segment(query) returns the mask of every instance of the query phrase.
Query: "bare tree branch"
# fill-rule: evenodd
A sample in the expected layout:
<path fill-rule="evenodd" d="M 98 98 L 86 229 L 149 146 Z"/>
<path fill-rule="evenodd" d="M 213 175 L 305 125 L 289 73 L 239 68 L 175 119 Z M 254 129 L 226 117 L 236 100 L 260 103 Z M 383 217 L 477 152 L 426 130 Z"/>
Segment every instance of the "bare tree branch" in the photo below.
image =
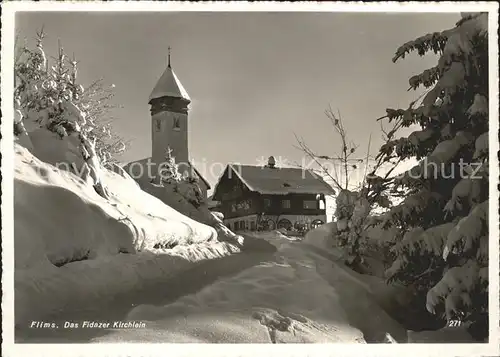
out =
<path fill-rule="evenodd" d="M 294 135 L 299 146 L 298 148 L 302 151 L 318 165 L 324 174 L 330 178 L 340 191 L 342 188 L 342 186 L 339 181 L 337 177 L 332 176 L 328 169 L 319 161 L 319 156 L 313 153 L 310 148 L 306 145 L 304 141 L 301 139 L 295 134 Z M 334 171 L 335 175 L 337 175 L 335 169 Z"/>

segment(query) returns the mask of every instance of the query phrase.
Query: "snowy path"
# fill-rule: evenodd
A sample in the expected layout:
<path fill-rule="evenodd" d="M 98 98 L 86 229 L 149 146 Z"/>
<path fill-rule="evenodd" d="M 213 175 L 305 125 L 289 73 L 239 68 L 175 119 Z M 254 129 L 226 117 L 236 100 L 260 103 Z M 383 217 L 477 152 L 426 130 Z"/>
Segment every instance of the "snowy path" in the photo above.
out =
<path fill-rule="evenodd" d="M 281 239 L 272 241 L 277 249 L 263 241 L 256 247 L 251 247 L 243 253 L 205 263 L 164 283 L 146 291 L 131 293 L 116 299 L 112 304 L 79 311 L 57 318 L 57 322 L 61 327 L 65 321 L 100 321 L 129 320 L 146 322 L 146 329 L 103 330 L 99 329 L 25 329 L 17 334 L 18 342 L 176 342 L 255 342 L 259 343 L 322 342 L 382 342 L 386 331 L 399 341 L 406 340 L 406 331 L 381 309 L 370 294 L 368 285 L 334 261 L 334 257 L 322 254 L 321 250 L 304 243 L 294 243 Z"/>

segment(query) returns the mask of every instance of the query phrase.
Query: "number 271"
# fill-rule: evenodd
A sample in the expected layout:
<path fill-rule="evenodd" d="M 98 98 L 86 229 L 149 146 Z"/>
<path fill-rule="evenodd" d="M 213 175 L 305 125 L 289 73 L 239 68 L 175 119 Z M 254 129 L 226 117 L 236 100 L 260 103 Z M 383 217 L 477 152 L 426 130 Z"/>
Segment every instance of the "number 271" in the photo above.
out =
<path fill-rule="evenodd" d="M 457 327 L 461 326 L 461 321 L 459 320 L 451 320 L 449 321 L 448 322 L 448 327 Z"/>

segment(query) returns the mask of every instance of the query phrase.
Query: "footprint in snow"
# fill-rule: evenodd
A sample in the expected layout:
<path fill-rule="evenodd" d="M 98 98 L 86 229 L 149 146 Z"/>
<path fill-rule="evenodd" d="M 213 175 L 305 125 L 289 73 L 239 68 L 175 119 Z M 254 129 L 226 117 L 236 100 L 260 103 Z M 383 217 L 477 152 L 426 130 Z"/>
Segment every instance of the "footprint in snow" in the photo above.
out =
<path fill-rule="evenodd" d="M 301 315 L 297 314 L 290 313 L 286 313 L 279 311 L 272 310 L 272 309 L 263 308 L 252 313 L 252 317 L 257 320 L 263 325 L 267 327 L 268 332 L 270 340 L 274 345 L 276 342 L 276 331 L 286 332 L 290 332 L 296 335 L 297 322 L 306 323 L 308 322 L 308 319 Z"/>

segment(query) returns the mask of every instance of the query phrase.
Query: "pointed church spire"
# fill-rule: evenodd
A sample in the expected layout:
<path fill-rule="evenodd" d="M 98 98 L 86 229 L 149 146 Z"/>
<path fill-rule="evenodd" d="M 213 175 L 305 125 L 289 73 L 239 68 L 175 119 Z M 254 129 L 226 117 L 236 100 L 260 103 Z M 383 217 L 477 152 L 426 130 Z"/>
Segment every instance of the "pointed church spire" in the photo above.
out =
<path fill-rule="evenodd" d="M 171 68 L 171 48 L 172 47 L 168 46 L 168 68 Z"/>
<path fill-rule="evenodd" d="M 151 100 L 163 97 L 167 97 L 180 98 L 185 100 L 190 101 L 190 98 L 184 87 L 182 85 L 171 67 L 171 48 L 172 47 L 168 46 L 168 61 L 166 69 L 156 84 L 154 88 L 149 97 L 148 101 L 150 104 Z"/>

